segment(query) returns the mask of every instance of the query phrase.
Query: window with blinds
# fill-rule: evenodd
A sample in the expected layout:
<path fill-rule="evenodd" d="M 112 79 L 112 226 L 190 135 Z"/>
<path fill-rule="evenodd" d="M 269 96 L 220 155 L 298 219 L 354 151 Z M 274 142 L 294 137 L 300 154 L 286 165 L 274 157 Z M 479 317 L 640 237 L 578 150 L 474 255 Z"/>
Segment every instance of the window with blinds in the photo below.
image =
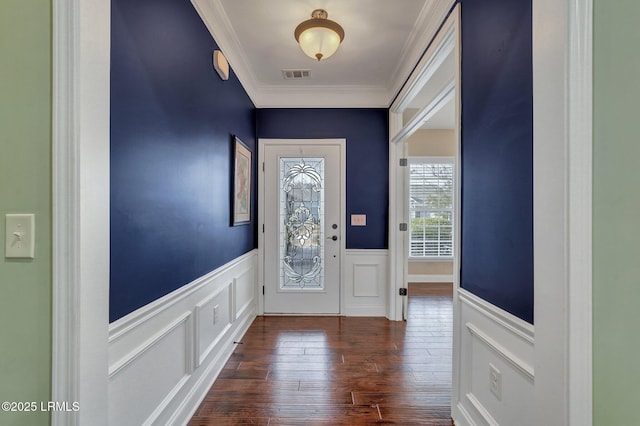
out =
<path fill-rule="evenodd" d="M 454 159 L 447 157 L 414 157 L 409 159 L 410 242 L 410 258 L 445 258 L 453 256 L 453 229 Z"/>

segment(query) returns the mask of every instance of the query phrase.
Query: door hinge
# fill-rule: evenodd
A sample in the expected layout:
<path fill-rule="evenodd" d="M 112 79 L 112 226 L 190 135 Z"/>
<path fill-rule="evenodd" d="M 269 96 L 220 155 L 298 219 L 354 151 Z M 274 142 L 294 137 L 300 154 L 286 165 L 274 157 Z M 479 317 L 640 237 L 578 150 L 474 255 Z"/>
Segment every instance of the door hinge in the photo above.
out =
<path fill-rule="evenodd" d="M 407 223 L 400 223 L 399 226 L 399 230 L 402 231 L 406 231 L 408 230 L 408 226 Z"/>
<path fill-rule="evenodd" d="M 262 231 L 264 234 L 265 230 L 265 226 L 263 223 L 262 227 Z"/>
<path fill-rule="evenodd" d="M 399 166 L 404 167 L 406 167 L 408 164 L 408 159 L 406 158 L 400 158 L 399 161 Z"/>
<path fill-rule="evenodd" d="M 399 291 L 399 295 L 402 296 L 407 296 L 408 292 L 407 288 L 400 288 Z"/>
<path fill-rule="evenodd" d="M 265 169 L 265 164 L 263 161 L 262 166 L 262 170 L 264 173 Z"/>
<path fill-rule="evenodd" d="M 265 286 L 262 286 L 262 293 L 264 296 L 265 292 Z"/>

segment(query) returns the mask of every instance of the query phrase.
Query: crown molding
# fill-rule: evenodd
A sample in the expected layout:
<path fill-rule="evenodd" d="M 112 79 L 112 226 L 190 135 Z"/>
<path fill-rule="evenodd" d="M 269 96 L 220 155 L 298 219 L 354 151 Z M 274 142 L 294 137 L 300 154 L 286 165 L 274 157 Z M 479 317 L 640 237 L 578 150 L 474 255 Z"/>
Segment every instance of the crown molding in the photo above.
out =
<path fill-rule="evenodd" d="M 191 0 L 194 7 L 228 61 L 231 67 L 255 106 L 259 108 L 312 107 L 326 108 L 333 107 L 353 108 L 358 107 L 388 107 L 423 54 L 429 42 L 433 39 L 441 24 L 456 0 L 437 0 L 426 2 L 418 17 L 409 37 L 402 49 L 402 53 L 392 77 L 386 86 L 289 86 L 260 84 L 250 65 L 244 50 L 220 0 Z"/>
<path fill-rule="evenodd" d="M 258 108 L 341 108 L 387 108 L 390 97 L 394 95 L 384 87 L 376 86 L 299 86 L 295 87 L 276 85 L 260 87 L 254 102 Z"/>
<path fill-rule="evenodd" d="M 391 80 L 388 85 L 389 89 L 393 96 L 399 93 L 415 66 L 421 59 L 429 45 L 437 34 L 439 29 L 446 19 L 450 11 L 455 4 L 455 0 L 436 0 L 432 2 L 426 2 L 402 51 L 401 57 L 397 64 L 396 68 L 392 74 Z M 389 99 L 388 106 L 392 101 L 394 99 Z"/>

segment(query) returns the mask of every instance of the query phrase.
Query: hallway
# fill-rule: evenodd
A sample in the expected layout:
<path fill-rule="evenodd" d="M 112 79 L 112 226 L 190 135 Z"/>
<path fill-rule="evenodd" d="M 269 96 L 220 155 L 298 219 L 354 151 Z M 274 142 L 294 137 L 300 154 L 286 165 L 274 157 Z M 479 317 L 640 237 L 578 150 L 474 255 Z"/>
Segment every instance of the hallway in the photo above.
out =
<path fill-rule="evenodd" d="M 342 317 L 257 317 L 191 420 L 190 425 L 230 425 L 245 424 L 268 425 L 348 425 L 381 424 L 422 425 L 450 425 L 452 325 L 452 305 L 450 292 L 426 294 L 411 286 L 407 322 L 392 322 L 382 318 Z"/>

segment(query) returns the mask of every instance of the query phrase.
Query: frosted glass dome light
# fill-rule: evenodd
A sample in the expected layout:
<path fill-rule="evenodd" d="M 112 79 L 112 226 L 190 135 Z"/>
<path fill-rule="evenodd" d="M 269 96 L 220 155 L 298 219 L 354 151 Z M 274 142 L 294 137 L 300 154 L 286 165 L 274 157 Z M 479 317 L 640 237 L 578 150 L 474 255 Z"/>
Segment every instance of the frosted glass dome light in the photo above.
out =
<path fill-rule="evenodd" d="M 328 19 L 328 13 L 322 9 L 315 9 L 311 15 L 312 18 L 301 23 L 295 28 L 294 35 L 296 40 L 305 54 L 314 59 L 320 60 L 329 57 L 335 53 L 344 38 L 344 29 L 337 23 Z"/>

